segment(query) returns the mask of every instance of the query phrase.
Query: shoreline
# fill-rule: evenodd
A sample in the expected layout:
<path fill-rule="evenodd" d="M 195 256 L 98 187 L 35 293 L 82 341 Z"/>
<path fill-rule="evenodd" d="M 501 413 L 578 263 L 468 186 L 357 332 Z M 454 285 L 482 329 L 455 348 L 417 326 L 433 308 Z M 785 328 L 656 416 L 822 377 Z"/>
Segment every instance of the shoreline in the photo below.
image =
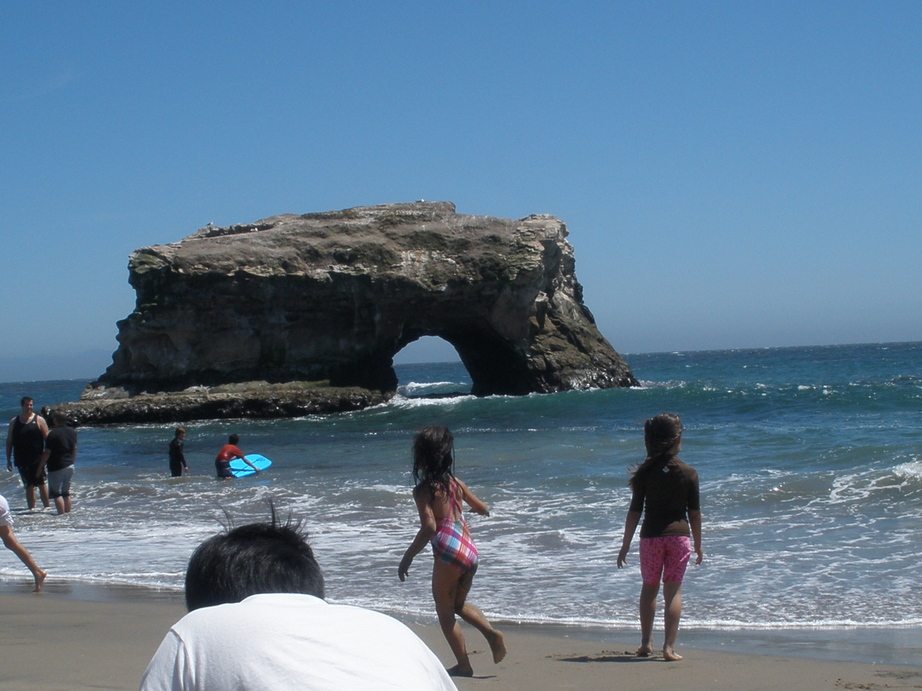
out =
<path fill-rule="evenodd" d="M 616 672 L 626 688 L 659 688 L 681 672 L 686 689 L 867 688 L 922 688 L 922 666 L 918 663 L 922 640 L 922 627 L 898 629 L 724 631 L 720 630 L 680 629 L 678 651 L 686 657 L 679 663 L 665 663 L 658 654 L 646 660 L 634 657 L 640 632 L 553 624 L 520 624 L 494 620 L 507 639 L 508 659 L 493 666 L 483 639 L 472 628 L 462 624 L 477 676 L 457 681 L 459 689 L 480 688 L 485 684 L 496 690 L 576 688 L 610 688 L 610 675 Z M 0 647 L 13 651 L 0 673 L 0 689 L 45 689 L 136 688 L 144 669 L 168 629 L 186 613 L 181 591 L 133 586 L 56 581 L 51 577 L 40 595 L 31 593 L 31 578 L 0 579 Z M 448 665 L 452 656 L 434 618 L 398 616 Z M 52 651 L 66 649 L 70 653 L 57 663 Z"/>
<path fill-rule="evenodd" d="M 681 626 L 678 638 L 678 649 L 745 655 L 782 656 L 821 661 L 878 664 L 912 665 L 922 652 L 922 626 L 885 627 L 873 626 L 842 628 L 795 627 L 789 628 L 735 629 Z M 186 613 L 182 589 L 160 588 L 128 584 L 106 584 L 49 578 L 40 594 L 32 593 L 33 582 L 28 576 L 21 578 L 0 577 L 0 600 L 8 595 L 27 596 L 85 603 L 103 603 L 137 605 L 161 605 L 179 608 L 179 617 Z M 490 619 L 498 628 L 525 632 L 531 635 L 603 645 L 618 641 L 618 646 L 632 651 L 639 643 L 639 627 L 609 627 L 551 622 L 521 622 L 491 615 Z M 434 609 L 431 616 L 379 608 L 383 612 L 413 627 L 436 626 Z M 662 638 L 661 603 L 653 633 L 655 641 Z"/>

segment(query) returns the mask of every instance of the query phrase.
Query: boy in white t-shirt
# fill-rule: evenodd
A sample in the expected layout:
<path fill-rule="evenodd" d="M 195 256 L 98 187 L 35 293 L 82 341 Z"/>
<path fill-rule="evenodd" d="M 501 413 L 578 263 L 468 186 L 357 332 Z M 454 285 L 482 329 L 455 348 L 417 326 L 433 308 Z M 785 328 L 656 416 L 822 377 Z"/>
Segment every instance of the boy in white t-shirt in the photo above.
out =
<path fill-rule="evenodd" d="M 428 647 L 408 627 L 388 615 L 362 608 L 325 602 L 324 579 L 310 547 L 296 525 L 280 525 L 273 514 L 272 522 L 244 525 L 206 540 L 191 557 L 186 573 L 185 592 L 188 614 L 171 628 L 151 661 L 141 681 L 141 691 L 205 691 L 236 688 L 250 691 L 372 689 L 379 691 L 458 691 L 444 668 Z"/>

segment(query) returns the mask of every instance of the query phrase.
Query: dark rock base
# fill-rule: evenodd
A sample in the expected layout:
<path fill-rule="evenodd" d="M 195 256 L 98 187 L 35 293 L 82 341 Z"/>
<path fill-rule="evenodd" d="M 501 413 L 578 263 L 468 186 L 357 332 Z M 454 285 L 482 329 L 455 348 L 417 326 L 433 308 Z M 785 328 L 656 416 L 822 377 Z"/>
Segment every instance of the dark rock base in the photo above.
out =
<path fill-rule="evenodd" d="M 56 404 L 53 409 L 65 412 L 69 424 L 76 426 L 159 423 L 178 424 L 198 420 L 242 418 L 257 419 L 286 418 L 356 411 L 388 401 L 393 394 L 353 387 L 331 387 L 308 382 L 296 382 L 281 384 L 267 384 L 262 381 L 215 387 L 196 387 L 181 392 L 141 394 L 135 396 L 107 397 L 98 390 L 88 390 L 81 401 Z"/>

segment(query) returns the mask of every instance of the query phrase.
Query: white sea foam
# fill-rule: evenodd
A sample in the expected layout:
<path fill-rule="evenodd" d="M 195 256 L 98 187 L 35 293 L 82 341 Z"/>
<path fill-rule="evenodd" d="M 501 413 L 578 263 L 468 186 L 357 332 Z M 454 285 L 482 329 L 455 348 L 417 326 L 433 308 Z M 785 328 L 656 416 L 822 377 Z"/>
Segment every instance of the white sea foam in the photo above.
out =
<path fill-rule="evenodd" d="M 918 481 L 922 481 L 922 461 L 918 460 L 915 460 L 904 463 L 902 463 L 893 468 L 894 475 L 903 480 Z"/>
<path fill-rule="evenodd" d="M 472 396 L 464 394 L 456 396 L 452 396 L 427 398 L 410 398 L 398 394 L 391 399 L 386 405 L 404 408 L 429 408 L 459 404 L 474 398 Z"/>
<path fill-rule="evenodd" d="M 468 387 L 463 382 L 441 381 L 434 382 L 410 382 L 397 388 L 399 393 L 406 396 L 416 396 L 428 393 L 443 391 L 448 390 L 460 391 Z"/>
<path fill-rule="evenodd" d="M 635 387 L 633 388 L 648 389 L 664 389 L 668 390 L 673 389 L 681 389 L 688 386 L 687 382 L 680 380 L 659 381 L 645 380 L 639 380 L 640 387 Z"/>

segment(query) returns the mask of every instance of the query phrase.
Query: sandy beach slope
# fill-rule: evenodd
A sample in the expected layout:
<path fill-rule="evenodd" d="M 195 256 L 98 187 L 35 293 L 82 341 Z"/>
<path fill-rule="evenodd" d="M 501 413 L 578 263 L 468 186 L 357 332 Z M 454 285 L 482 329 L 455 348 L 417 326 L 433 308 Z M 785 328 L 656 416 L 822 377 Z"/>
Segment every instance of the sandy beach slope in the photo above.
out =
<path fill-rule="evenodd" d="M 639 660 L 626 651 L 634 649 L 628 641 L 603 643 L 557 635 L 544 635 L 539 627 L 505 627 L 508 658 L 494 666 L 485 645 L 473 630 L 465 629 L 477 677 L 457 680 L 459 690 L 536 691 L 543 689 L 680 689 L 687 691 L 730 689 L 737 691 L 779 689 L 922 689 L 922 666 L 882 665 L 712 652 L 683 648 L 686 659 L 678 663 L 666 663 L 659 659 Z M 0 690 L 136 689 L 144 669 L 169 627 L 185 613 L 179 595 L 150 600 L 117 593 L 107 601 L 83 601 L 49 592 L 38 595 L 8 591 L 0 596 Z M 448 647 L 436 626 L 412 626 L 444 662 L 451 662 Z"/>

